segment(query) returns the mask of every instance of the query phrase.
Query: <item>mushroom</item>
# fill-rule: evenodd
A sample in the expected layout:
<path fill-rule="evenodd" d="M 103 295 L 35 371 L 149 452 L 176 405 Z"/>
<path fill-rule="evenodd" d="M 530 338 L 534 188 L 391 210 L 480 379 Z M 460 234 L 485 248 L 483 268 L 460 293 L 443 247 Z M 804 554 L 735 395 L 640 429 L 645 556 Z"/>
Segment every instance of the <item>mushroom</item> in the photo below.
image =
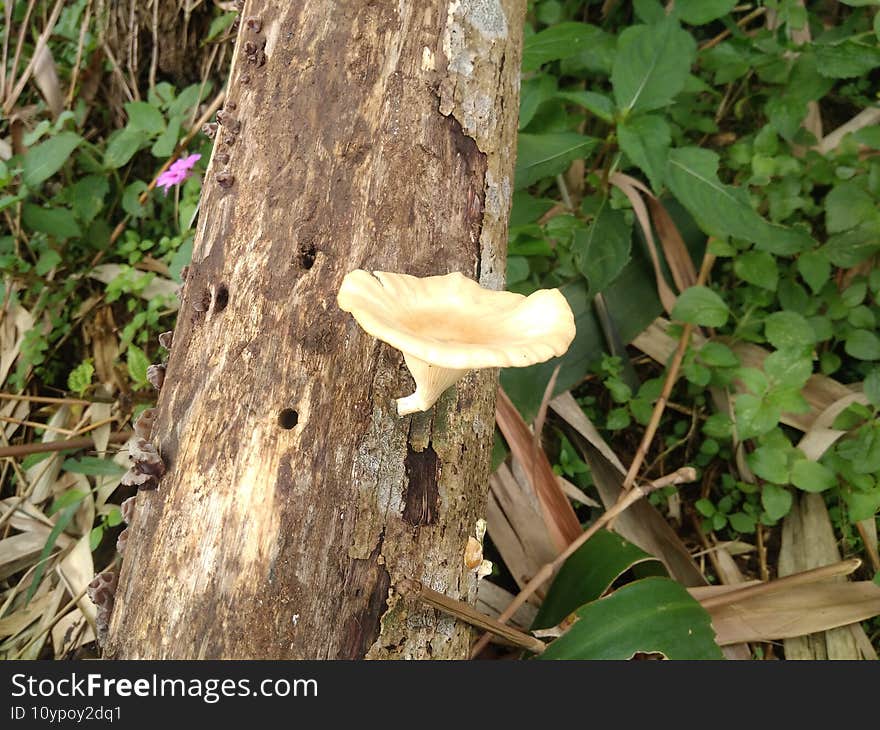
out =
<path fill-rule="evenodd" d="M 404 274 L 355 270 L 345 276 L 337 297 L 339 307 L 352 315 L 366 332 L 401 351 L 416 385 L 414 394 L 397 400 L 399 416 L 430 409 L 442 393 L 472 369 L 528 366 L 565 353 L 575 336 L 574 316 L 566 300 L 558 289 L 539 290 L 527 297 L 516 293 L 484 289 L 476 282 L 457 272 L 439 276 L 419 277 Z"/>

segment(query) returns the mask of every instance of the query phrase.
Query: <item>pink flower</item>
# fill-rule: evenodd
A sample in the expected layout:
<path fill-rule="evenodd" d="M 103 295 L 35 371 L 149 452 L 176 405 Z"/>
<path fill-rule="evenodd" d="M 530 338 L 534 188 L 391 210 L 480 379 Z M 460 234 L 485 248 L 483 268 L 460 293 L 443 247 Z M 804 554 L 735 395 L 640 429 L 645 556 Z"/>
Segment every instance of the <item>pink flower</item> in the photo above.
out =
<path fill-rule="evenodd" d="M 157 180 L 157 187 L 163 187 L 166 196 L 171 186 L 180 184 L 190 176 L 192 169 L 197 161 L 201 158 L 201 154 L 193 154 L 175 161 L 165 172 L 161 174 Z"/>

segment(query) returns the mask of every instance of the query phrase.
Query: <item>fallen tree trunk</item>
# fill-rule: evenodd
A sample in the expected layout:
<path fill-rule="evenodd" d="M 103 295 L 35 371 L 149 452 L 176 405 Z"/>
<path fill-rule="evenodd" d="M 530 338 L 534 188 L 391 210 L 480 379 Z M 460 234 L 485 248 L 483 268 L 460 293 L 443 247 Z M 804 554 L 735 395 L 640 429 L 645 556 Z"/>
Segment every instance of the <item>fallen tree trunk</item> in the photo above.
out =
<path fill-rule="evenodd" d="M 471 632 L 453 619 L 399 598 L 394 585 L 409 576 L 451 597 L 474 600 L 477 580 L 462 564 L 465 545 L 484 509 L 492 442 L 496 372 L 470 373 L 428 413 L 398 418 L 394 399 L 413 391 L 401 354 L 367 335 L 335 303 L 342 276 L 356 268 L 428 275 L 460 271 L 493 288 L 502 288 L 517 116 L 523 5 L 519 0 L 295 2 L 247 2 L 233 63 L 226 105 L 205 182 L 198 231 L 152 437 L 169 469 L 155 492 L 140 492 L 125 554 L 105 655 L 111 658 L 464 658 Z"/>

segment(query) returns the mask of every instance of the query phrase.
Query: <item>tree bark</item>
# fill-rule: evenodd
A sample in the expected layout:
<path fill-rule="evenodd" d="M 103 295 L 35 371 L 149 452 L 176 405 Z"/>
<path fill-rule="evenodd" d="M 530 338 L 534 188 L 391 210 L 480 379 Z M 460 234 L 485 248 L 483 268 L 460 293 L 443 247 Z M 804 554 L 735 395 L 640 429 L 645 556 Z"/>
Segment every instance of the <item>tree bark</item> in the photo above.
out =
<path fill-rule="evenodd" d="M 317 0 L 309 3 L 247 2 L 233 63 L 227 103 L 206 178 L 192 266 L 189 270 L 153 436 L 168 469 L 156 492 L 140 492 L 123 564 L 105 655 L 114 658 L 465 658 L 471 632 L 449 617 L 400 598 L 394 586 L 407 576 L 456 599 L 475 600 L 476 576 L 463 565 L 464 545 L 484 512 L 493 433 L 496 372 L 471 373 L 425 414 L 397 418 L 394 401 L 413 387 L 400 353 L 368 336 L 335 303 L 342 276 L 356 268 L 430 275 L 461 271 L 491 288 L 503 287 L 507 225 L 513 174 L 524 3 L 519 0 Z"/>

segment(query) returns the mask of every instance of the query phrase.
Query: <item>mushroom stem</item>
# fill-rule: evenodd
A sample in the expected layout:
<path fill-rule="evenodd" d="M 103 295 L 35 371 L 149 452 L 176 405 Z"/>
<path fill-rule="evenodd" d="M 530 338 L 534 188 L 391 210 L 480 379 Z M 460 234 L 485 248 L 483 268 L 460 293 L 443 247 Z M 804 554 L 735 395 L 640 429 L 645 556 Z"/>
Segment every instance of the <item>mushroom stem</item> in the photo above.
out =
<path fill-rule="evenodd" d="M 399 416 L 429 410 L 444 391 L 459 381 L 469 371 L 463 370 L 449 369 L 433 365 L 405 353 L 404 358 L 416 385 L 416 391 L 409 396 L 397 400 L 397 407 Z"/>

